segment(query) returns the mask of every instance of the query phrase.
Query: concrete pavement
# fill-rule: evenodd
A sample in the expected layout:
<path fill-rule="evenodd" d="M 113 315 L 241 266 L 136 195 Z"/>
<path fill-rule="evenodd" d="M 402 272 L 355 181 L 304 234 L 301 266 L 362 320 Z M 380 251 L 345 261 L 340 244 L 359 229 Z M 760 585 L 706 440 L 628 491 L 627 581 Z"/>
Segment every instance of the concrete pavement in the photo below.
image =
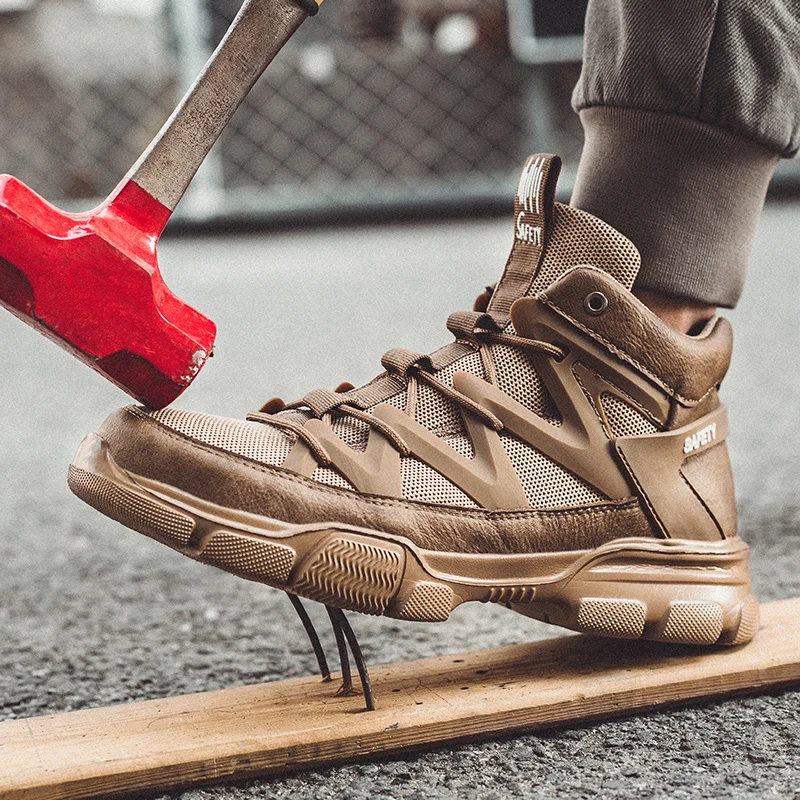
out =
<path fill-rule="evenodd" d="M 81 438 L 126 397 L 3 311 L 0 322 L 0 718 L 6 719 L 273 679 L 312 672 L 314 662 L 286 599 L 279 593 L 189 561 L 93 512 L 68 493 L 65 470 Z M 314 387 L 363 382 L 378 372 L 380 354 L 395 345 L 427 352 L 450 339 L 444 325 L 448 312 L 469 307 L 475 295 L 500 273 L 511 239 L 511 223 L 506 219 L 167 239 L 160 254 L 167 282 L 181 296 L 215 319 L 221 328 L 216 357 L 177 405 L 237 417 L 272 396 L 297 397 Z M 800 797 L 800 693 L 794 691 L 427 754 L 416 758 L 334 769 L 287 778 L 185 793 L 182 798 L 340 798 L 641 797 Z M 756 593 L 764 601 L 800 594 L 800 338 L 798 332 L 800 205 L 770 204 L 762 221 L 747 293 L 733 318 L 737 337 L 734 365 L 725 387 L 733 429 L 731 447 L 742 513 L 742 533 L 752 544 Z M 447 623 L 438 626 L 353 616 L 369 662 L 375 663 L 499 645 L 561 632 L 495 607 L 461 607 Z"/>

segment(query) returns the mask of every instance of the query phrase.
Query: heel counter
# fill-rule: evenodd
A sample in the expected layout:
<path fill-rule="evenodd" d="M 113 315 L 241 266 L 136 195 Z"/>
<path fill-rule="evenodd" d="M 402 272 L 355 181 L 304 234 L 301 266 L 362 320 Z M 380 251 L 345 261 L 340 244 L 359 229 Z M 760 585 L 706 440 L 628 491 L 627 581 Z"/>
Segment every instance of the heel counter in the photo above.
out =
<path fill-rule="evenodd" d="M 730 465 L 725 442 L 728 432 L 726 407 L 721 406 L 683 427 L 649 435 L 622 437 L 614 440 L 614 448 L 640 499 L 648 510 L 657 529 L 664 538 L 716 541 L 735 534 L 736 516 Z"/>
<path fill-rule="evenodd" d="M 709 449 L 691 456 L 685 460 L 680 469 L 683 477 L 704 505 L 720 530 L 722 538 L 731 538 L 737 535 L 738 523 L 734 484 L 727 444 L 723 441 Z"/>

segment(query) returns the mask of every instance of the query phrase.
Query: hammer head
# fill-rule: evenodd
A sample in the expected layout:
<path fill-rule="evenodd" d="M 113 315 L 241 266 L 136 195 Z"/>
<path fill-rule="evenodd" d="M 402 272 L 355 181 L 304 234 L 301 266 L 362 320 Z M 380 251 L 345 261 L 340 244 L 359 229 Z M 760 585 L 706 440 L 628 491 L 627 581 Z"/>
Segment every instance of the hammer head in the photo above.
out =
<path fill-rule="evenodd" d="M 215 324 L 175 296 L 165 285 L 158 268 L 156 243 L 172 212 L 131 180 L 126 180 L 99 208 L 84 214 L 69 214 L 55 208 L 13 177 L 0 175 L 0 304 L 59 344 L 141 402 L 159 408 L 171 403 L 191 382 L 211 354 L 216 332 Z"/>

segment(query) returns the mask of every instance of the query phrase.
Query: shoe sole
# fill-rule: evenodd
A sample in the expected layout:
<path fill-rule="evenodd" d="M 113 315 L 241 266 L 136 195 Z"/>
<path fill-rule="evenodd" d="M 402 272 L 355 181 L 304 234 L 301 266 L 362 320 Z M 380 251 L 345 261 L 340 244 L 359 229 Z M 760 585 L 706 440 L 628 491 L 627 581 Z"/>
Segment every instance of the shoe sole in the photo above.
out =
<path fill-rule="evenodd" d="M 699 645 L 739 645 L 751 640 L 759 625 L 759 608 L 750 588 L 747 545 L 738 537 L 718 542 L 621 538 L 588 551 L 511 555 L 464 554 L 428 551 L 403 538 L 380 531 L 335 523 L 296 525 L 212 504 L 165 484 L 124 471 L 114 461 L 107 443 L 94 433 L 84 440 L 69 471 L 69 487 L 78 497 L 107 516 L 194 559 L 243 577 L 339 608 L 412 621 L 445 621 L 455 607 L 466 601 L 495 602 L 542 621 L 589 634 Z"/>

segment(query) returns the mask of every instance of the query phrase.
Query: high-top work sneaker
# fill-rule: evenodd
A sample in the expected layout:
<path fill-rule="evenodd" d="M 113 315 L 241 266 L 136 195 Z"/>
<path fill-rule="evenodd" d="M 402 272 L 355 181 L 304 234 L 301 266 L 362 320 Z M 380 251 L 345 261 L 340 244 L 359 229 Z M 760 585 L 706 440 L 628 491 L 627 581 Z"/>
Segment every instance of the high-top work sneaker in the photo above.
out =
<path fill-rule="evenodd" d="M 382 357 L 384 372 L 365 387 L 314 391 L 288 406 L 275 399 L 242 422 L 174 409 L 155 411 L 133 405 L 117 412 L 84 441 L 69 472 L 70 487 L 80 498 L 114 519 L 199 561 L 331 606 L 408 620 L 442 621 L 465 600 L 497 603 L 544 621 L 592 634 L 685 643 L 736 645 L 750 640 L 758 625 L 758 607 L 750 588 L 747 545 L 737 536 L 735 503 L 726 439 L 729 428 L 717 391 L 729 365 L 732 343 L 730 323 L 716 316 L 695 336 L 680 335 L 663 323 L 630 293 L 640 258 L 631 242 L 596 217 L 553 201 L 560 160 L 540 155 L 527 160 L 517 191 L 512 254 L 485 310 L 452 314 L 447 324 L 456 341 L 429 355 L 396 348 Z"/>

